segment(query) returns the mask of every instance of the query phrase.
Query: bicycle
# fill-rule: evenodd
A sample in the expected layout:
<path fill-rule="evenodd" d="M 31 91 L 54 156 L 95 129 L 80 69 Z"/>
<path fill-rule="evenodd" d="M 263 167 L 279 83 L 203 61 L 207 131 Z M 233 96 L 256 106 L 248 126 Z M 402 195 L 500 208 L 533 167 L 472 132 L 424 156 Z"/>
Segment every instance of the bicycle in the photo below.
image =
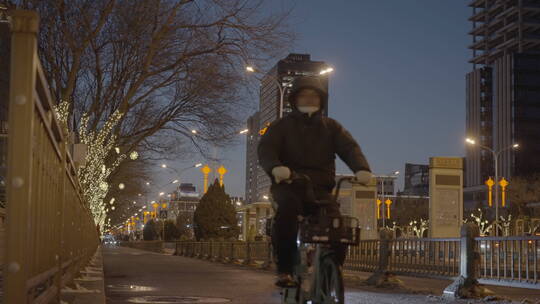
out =
<path fill-rule="evenodd" d="M 324 304 L 329 303 L 340 304 L 344 303 L 344 290 L 342 270 L 338 263 L 335 251 L 331 248 L 332 244 L 339 243 L 349 245 L 358 245 L 360 233 L 358 226 L 358 219 L 349 216 L 333 217 L 327 217 L 325 207 L 331 204 L 337 204 L 341 184 L 345 181 L 353 182 L 354 178 L 350 177 L 339 178 L 335 193 L 331 201 L 320 201 L 315 199 L 313 187 L 309 178 L 305 175 L 293 174 L 291 181 L 302 179 L 306 181 L 307 198 L 311 198 L 307 203 L 314 203 L 319 207 L 316 214 L 301 218 L 299 222 L 297 260 L 293 273 L 293 277 L 296 283 L 295 287 L 283 288 L 281 292 L 282 298 L 282 303 L 293 304 Z"/>

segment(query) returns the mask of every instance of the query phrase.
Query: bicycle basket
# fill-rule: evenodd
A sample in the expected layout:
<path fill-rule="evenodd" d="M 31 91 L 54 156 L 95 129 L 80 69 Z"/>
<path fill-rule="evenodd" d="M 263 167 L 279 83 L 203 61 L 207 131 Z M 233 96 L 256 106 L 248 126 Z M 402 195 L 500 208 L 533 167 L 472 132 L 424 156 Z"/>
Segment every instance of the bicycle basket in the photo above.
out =
<path fill-rule="evenodd" d="M 358 219 L 353 217 L 346 216 L 338 217 L 326 217 L 306 217 L 300 224 L 300 237 L 302 242 L 307 243 L 338 243 L 352 245 L 358 245 L 360 238 L 360 229 L 358 226 Z"/>

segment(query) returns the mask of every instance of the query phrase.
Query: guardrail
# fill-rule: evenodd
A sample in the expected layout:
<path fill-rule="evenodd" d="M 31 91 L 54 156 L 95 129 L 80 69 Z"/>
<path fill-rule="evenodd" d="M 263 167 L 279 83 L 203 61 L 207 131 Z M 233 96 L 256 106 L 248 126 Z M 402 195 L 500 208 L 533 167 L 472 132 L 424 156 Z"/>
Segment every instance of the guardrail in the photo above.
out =
<path fill-rule="evenodd" d="M 479 268 L 479 277 L 481 281 L 493 284 L 511 286 L 522 287 L 539 286 L 540 256 L 540 237 L 534 236 L 529 236 L 523 237 L 489 237 L 475 238 L 480 255 Z"/>
<path fill-rule="evenodd" d="M 6 226 L 5 222 L 6 218 L 6 211 L 4 208 L 0 208 L 0 271 L 3 271 L 5 261 L 6 243 L 5 245 L 6 237 Z"/>
<path fill-rule="evenodd" d="M 192 257 L 217 261 L 259 266 L 260 267 L 266 267 L 270 265 L 271 261 L 271 252 L 270 243 L 262 241 L 254 242 L 243 242 L 239 241 L 233 242 L 204 242 L 180 241 L 176 243 L 176 254 L 181 256 Z"/>
<path fill-rule="evenodd" d="M 468 267 L 466 263 L 471 263 L 475 265 L 475 274 L 465 274 L 482 283 L 487 284 L 540 289 L 539 276 L 540 260 L 540 237 L 531 236 L 525 237 L 485 237 L 463 236 L 459 238 L 411 238 L 380 240 L 361 240 L 358 246 L 349 247 L 347 257 L 344 264 L 344 269 L 349 271 L 382 272 L 388 271 L 395 274 L 424 277 L 454 279 L 460 276 L 464 276 L 464 269 Z M 256 265 L 267 267 L 272 263 L 272 253 L 270 243 L 266 242 L 204 242 L 182 241 L 176 243 L 176 254 L 181 256 L 192 257 L 217 261 Z M 472 242 L 474 248 L 465 247 L 465 242 Z M 380 255 L 386 251 L 386 259 Z M 470 248 L 466 252 L 463 248 Z"/>
<path fill-rule="evenodd" d="M 98 233 L 86 201 L 83 199 L 74 164 L 68 150 L 67 135 L 56 119 L 53 110 L 53 100 L 37 54 L 38 14 L 32 11 L 15 10 L 10 12 L 11 18 L 11 53 L 8 146 L 8 164 L 6 184 L 7 198 L 7 227 L 6 232 L 7 242 L 4 296 L 4 303 L 46 303 L 54 301 L 59 302 L 60 289 L 71 280 L 93 255 L 99 243 Z"/>

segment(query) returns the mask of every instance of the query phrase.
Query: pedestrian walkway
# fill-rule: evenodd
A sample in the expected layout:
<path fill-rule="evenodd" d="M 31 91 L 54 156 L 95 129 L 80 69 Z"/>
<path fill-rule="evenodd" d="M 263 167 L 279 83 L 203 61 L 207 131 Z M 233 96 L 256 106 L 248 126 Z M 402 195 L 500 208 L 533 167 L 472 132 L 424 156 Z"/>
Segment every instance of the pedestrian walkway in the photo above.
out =
<path fill-rule="evenodd" d="M 228 265 L 190 258 L 155 253 L 121 247 L 103 247 L 107 304 L 134 303 L 219 303 L 276 304 L 280 303 L 279 290 L 273 286 L 274 275 L 271 271 L 258 270 L 236 265 Z M 406 284 L 412 284 L 412 290 L 390 290 L 361 286 L 360 282 L 367 273 L 359 273 L 357 278 L 349 276 L 346 291 L 346 303 L 371 303 L 375 304 L 408 303 L 418 304 L 444 302 L 437 296 L 417 292 L 422 288 L 425 293 L 431 286 L 435 290 L 442 289 L 446 283 L 438 280 L 416 279 L 406 279 Z M 475 303 L 480 301 L 469 301 L 465 300 L 454 303 Z M 513 289 L 526 295 L 527 290 Z M 526 296 L 515 298 L 518 302 Z"/>

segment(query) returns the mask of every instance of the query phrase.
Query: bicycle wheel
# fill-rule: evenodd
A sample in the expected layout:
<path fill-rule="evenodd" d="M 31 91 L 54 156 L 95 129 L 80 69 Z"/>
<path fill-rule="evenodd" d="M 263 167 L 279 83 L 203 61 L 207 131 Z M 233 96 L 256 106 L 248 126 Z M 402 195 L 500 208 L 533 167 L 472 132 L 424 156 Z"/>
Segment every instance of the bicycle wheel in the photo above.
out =
<path fill-rule="evenodd" d="M 317 281 L 317 290 L 319 301 L 318 303 L 325 304 L 344 304 L 344 291 L 342 271 L 341 270 L 334 255 L 329 255 L 324 257 L 320 264 L 319 278 Z"/>

